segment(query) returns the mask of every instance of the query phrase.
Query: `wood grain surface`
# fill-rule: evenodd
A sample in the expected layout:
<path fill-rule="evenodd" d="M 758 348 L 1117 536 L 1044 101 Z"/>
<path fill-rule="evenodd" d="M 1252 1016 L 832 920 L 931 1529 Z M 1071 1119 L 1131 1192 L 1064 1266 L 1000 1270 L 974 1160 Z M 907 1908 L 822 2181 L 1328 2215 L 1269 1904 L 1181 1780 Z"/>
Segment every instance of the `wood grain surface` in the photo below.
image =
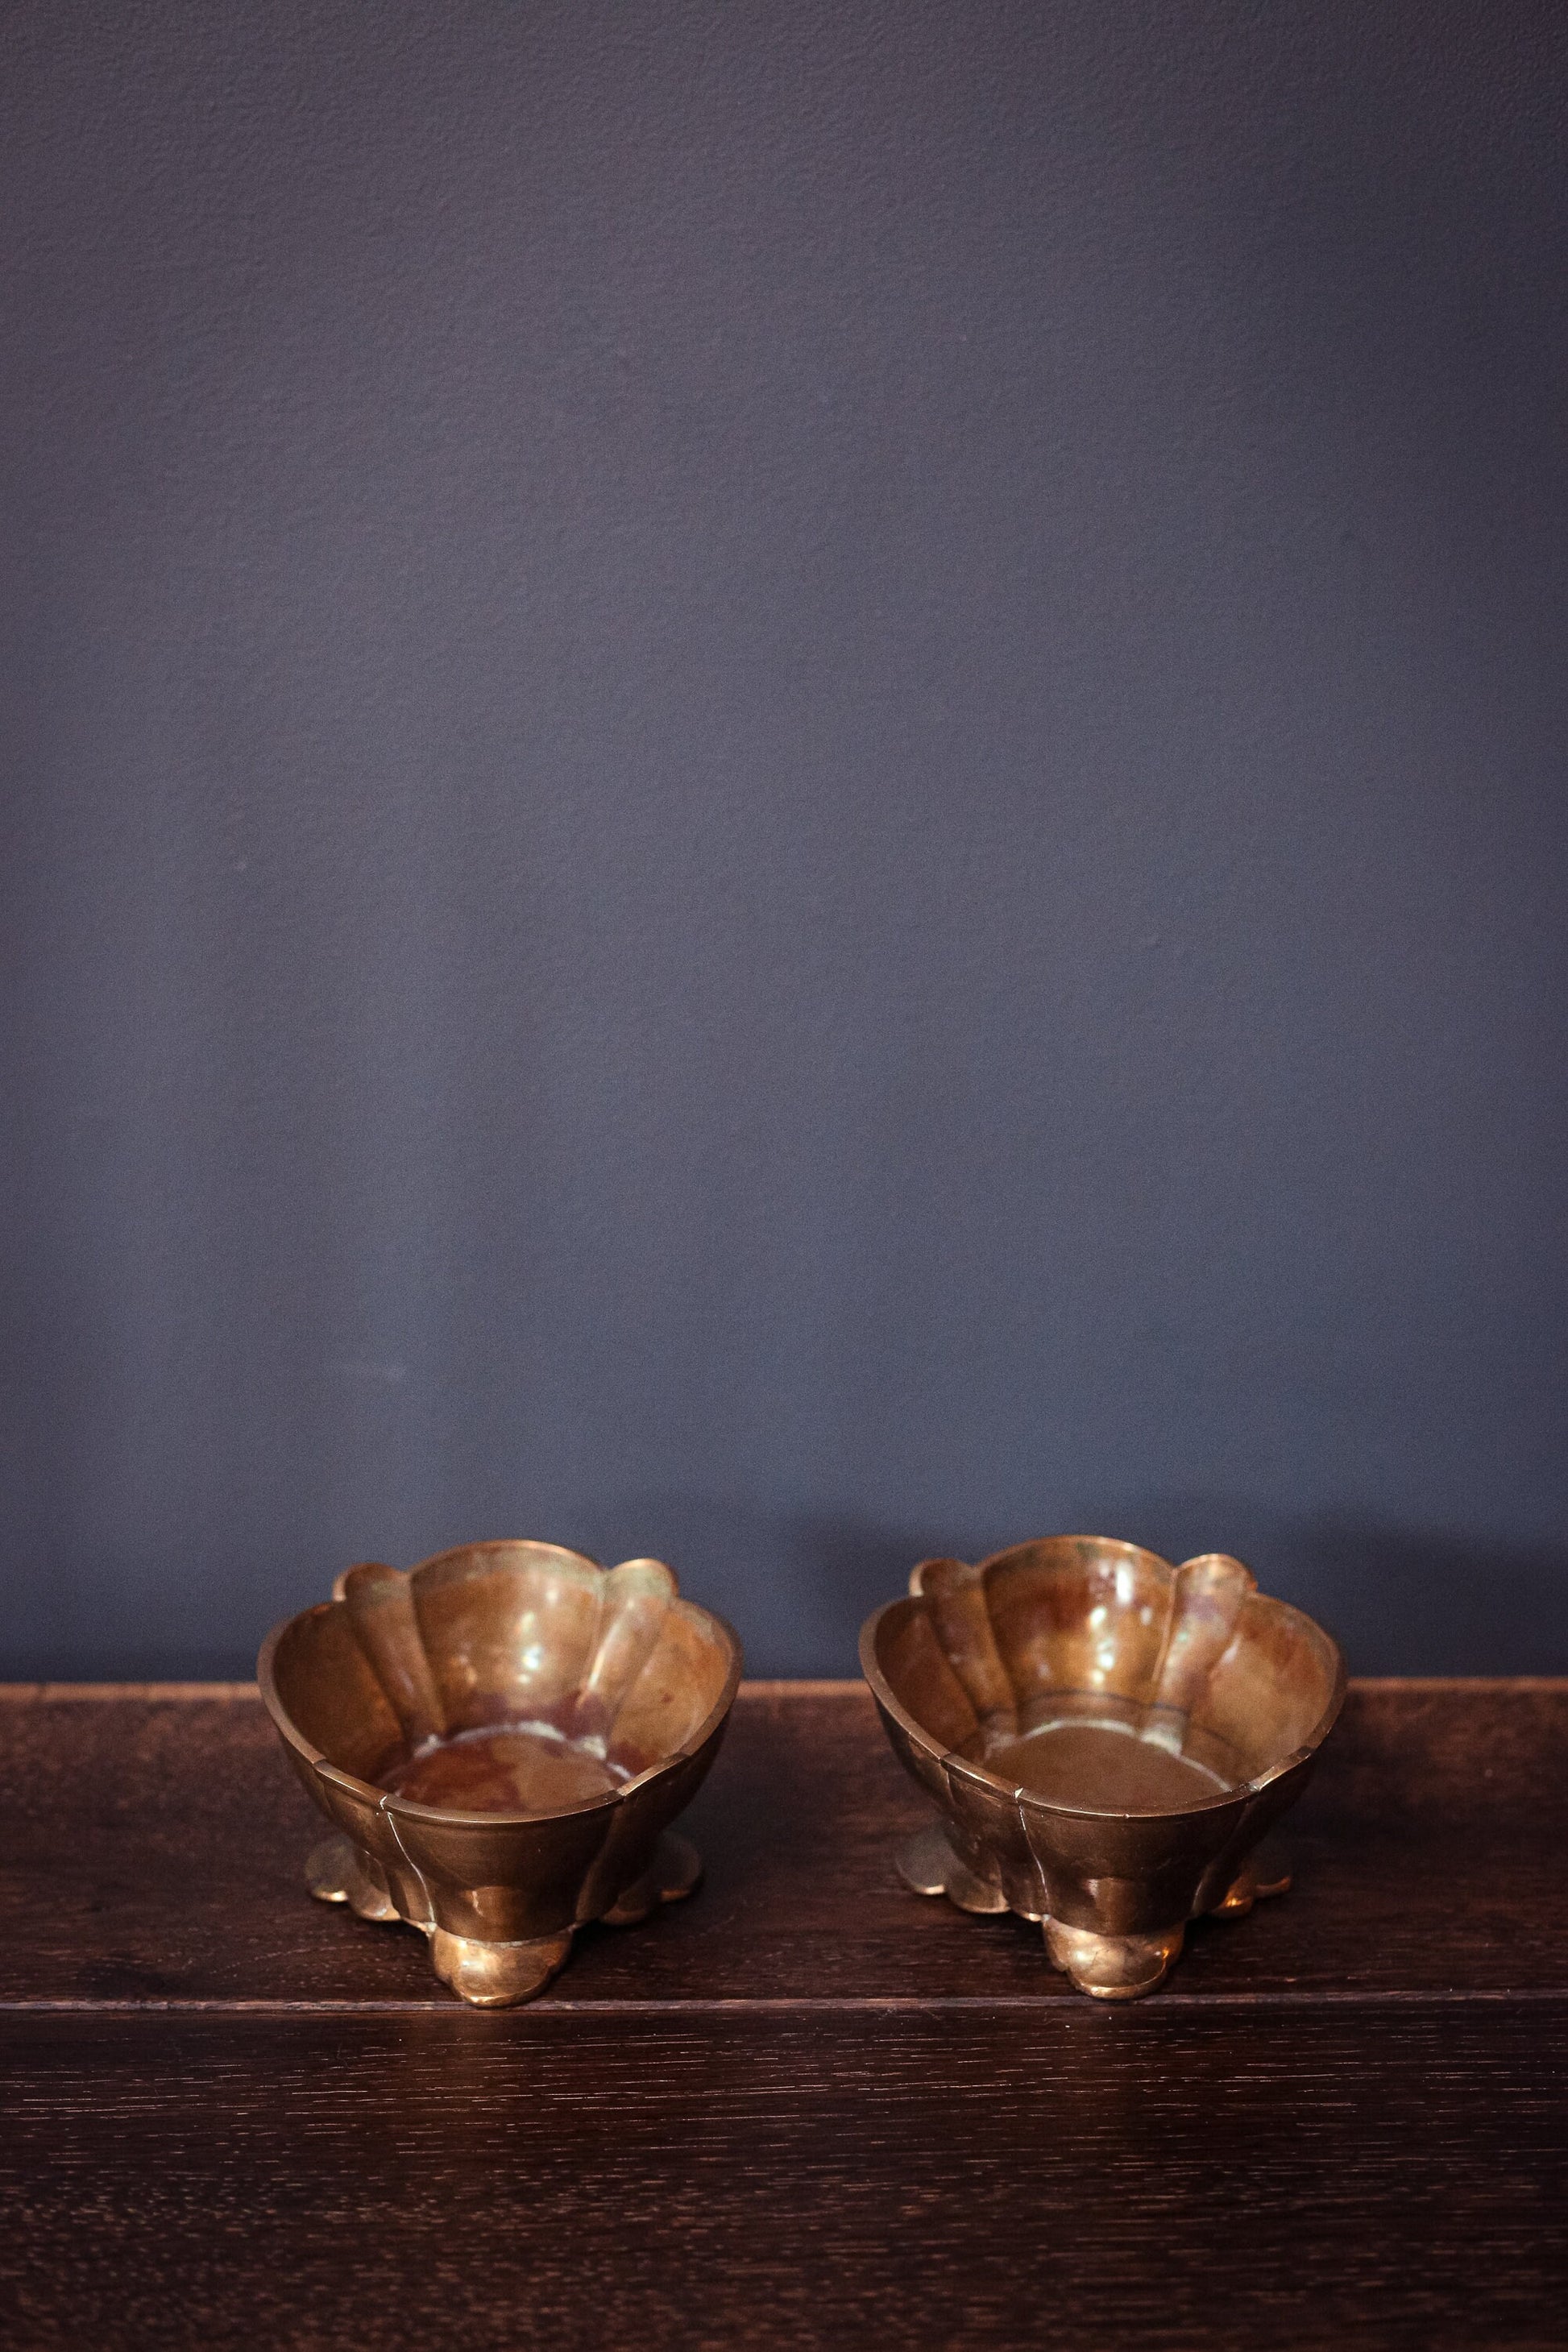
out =
<path fill-rule="evenodd" d="M 500 2016 L 462 2010 L 430 1977 L 423 1938 L 311 1904 L 299 1874 L 317 1826 L 252 1693 L 7 1693 L 0 1704 L 0 2340 L 10 2346 L 542 2347 L 1056 2346 L 1562 2347 L 1568 2339 L 1568 1685 L 1359 1685 L 1289 1833 L 1297 1885 L 1243 1921 L 1199 1927 L 1165 1992 L 1113 2011 L 1069 1994 L 1024 1923 L 973 1920 L 905 1893 L 891 1873 L 892 1845 L 923 1817 L 857 1686 L 751 1686 L 689 1825 L 709 1865 L 700 1895 L 642 1928 L 588 1933 L 545 2000 Z"/>
<path fill-rule="evenodd" d="M 9 2222 L 0 2272 L 6 2342 L 47 2345 L 470 2347 L 1005 2346 L 1326 2347 L 1562 2345 L 1568 2298 L 1563 2089 L 1568 2006 L 1553 2001 L 1482 2011 L 1417 2003 L 1376 2021 L 1349 2008 L 1103 2010 L 1065 2001 L 1016 2011 L 512 2014 L 63 2016 L 0 2020 L 8 2097 L 0 2183 Z"/>
<path fill-rule="evenodd" d="M 446 2006 L 419 1936 L 313 1904 L 303 1891 L 302 1864 L 322 1824 L 289 1770 L 254 1691 L 241 1685 L 224 1696 L 80 1697 L 12 1694 L 0 1704 L 0 2000 L 419 2001 Z M 1297 1881 L 1289 1895 L 1235 1923 L 1200 1923 L 1161 2001 L 1229 1995 L 1568 1991 L 1568 1684 L 1355 1685 L 1307 1797 L 1283 1827 Z M 745 1687 L 710 1781 L 683 1822 L 707 1864 L 700 1895 L 635 1931 L 586 1931 L 546 2005 L 634 2000 L 880 1998 L 1079 2000 L 1043 1961 L 1039 1934 L 1016 1919 L 975 1919 L 908 1894 L 892 1868 L 897 1841 L 930 1812 L 894 1762 L 863 1688 L 847 1685 Z"/>

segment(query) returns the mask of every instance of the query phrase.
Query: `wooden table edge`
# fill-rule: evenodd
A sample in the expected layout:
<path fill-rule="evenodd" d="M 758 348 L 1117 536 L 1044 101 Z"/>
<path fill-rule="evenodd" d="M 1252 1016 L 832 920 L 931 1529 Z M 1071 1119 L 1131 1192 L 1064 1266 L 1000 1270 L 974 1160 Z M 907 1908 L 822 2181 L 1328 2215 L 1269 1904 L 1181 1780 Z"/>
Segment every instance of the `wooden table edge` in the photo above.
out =
<path fill-rule="evenodd" d="M 254 1701 L 260 1697 L 256 1681 L 148 1681 L 144 1682 L 0 1681 L 0 1703 L 140 1702 L 143 1703 Z M 1352 1676 L 1349 1687 L 1353 1691 L 1372 1693 L 1473 1691 L 1568 1692 L 1568 1675 L 1461 1675 L 1419 1676 Z M 741 1696 L 755 1699 L 829 1698 L 868 1696 L 868 1685 L 859 1678 L 748 1678 L 740 1684 Z"/>

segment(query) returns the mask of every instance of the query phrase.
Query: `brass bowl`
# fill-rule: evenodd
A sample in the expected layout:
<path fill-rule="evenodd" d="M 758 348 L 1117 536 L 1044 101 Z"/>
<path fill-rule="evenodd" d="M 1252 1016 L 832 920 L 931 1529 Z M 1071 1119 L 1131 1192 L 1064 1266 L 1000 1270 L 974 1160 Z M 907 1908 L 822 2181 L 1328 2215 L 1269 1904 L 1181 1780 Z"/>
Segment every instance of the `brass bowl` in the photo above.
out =
<path fill-rule="evenodd" d="M 306 1865 L 310 1892 L 374 1919 L 402 1919 L 427 1934 L 435 1972 L 468 2001 L 499 2007 L 537 1994 L 567 1958 L 574 1928 L 593 1920 L 630 1925 L 696 1885 L 699 1857 L 667 1828 L 694 1795 L 715 1756 L 741 1676 L 741 1645 L 724 1621 L 678 1596 L 673 1573 L 658 1560 L 635 1559 L 608 1571 L 579 1554 L 542 1543 L 511 1540 L 450 1549 L 405 1572 L 368 1562 L 339 1578 L 332 1600 L 282 1622 L 266 1639 L 258 1665 L 262 1696 L 305 1788 L 337 1827 Z"/>
<path fill-rule="evenodd" d="M 1289 1880 L 1256 1852 L 1267 1830 L 1300 1796 L 1342 1703 L 1346 1676 L 1338 1646 L 1301 1612 L 1259 1594 L 1250 1572 L 1227 1555 L 1205 1554 L 1177 1568 L 1130 1543 L 1075 1535 L 1025 1543 L 974 1567 L 952 1559 L 927 1560 L 912 1572 L 910 1593 L 868 1618 L 860 1636 L 861 1663 L 895 1752 L 942 1815 L 902 1850 L 899 1866 L 909 1885 L 976 1913 L 1013 1912 L 1043 1925 L 1049 1958 L 1083 1991 L 1102 1999 L 1130 1999 L 1155 1989 L 1181 1950 L 1186 1921 L 1206 1912 L 1237 1916 Z"/>

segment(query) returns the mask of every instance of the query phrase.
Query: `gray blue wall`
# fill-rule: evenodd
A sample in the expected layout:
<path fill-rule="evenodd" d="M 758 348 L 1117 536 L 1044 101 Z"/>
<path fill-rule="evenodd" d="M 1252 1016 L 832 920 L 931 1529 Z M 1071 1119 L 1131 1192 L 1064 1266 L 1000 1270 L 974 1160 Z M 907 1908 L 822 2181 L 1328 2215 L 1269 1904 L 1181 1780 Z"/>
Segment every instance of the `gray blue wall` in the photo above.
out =
<path fill-rule="evenodd" d="M 1564 1190 L 1568 626 L 1568 14 L 1558 5 L 919 0 L 444 2 L 20 0 L 0 18 L 6 1226 L 3 1672 L 243 1673 L 268 1622 L 323 1592 L 341 1564 L 509 1531 L 664 1556 L 741 1626 L 757 1671 L 849 1671 L 856 1623 L 921 1553 L 1088 1526 L 1176 1551 L 1225 1547 L 1336 1626 L 1362 1670 L 1568 1669 Z"/>

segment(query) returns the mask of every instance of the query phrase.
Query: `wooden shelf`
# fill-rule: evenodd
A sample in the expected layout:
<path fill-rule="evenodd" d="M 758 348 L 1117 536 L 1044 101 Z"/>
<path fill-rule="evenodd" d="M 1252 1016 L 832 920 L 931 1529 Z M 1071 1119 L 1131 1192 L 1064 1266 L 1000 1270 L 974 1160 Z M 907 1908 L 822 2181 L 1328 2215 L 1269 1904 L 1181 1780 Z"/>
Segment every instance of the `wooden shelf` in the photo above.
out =
<path fill-rule="evenodd" d="M 631 1931 L 588 1930 L 546 1996 L 510 2013 L 467 2011 L 433 1979 L 422 1937 L 310 1903 L 300 1873 L 318 1825 L 250 1686 L 12 1687 L 0 1697 L 1 2336 L 8 2345 L 405 2346 L 443 2335 L 463 2347 L 1052 2346 L 1560 2347 L 1568 2329 L 1568 1683 L 1361 1683 L 1287 1831 L 1297 1884 L 1240 1922 L 1200 1924 L 1165 1991 L 1112 2011 L 1073 1995 L 1022 1921 L 973 1919 L 908 1894 L 892 1874 L 894 1843 L 925 1816 L 858 1685 L 750 1685 L 709 1784 L 684 1822 L 708 1865 L 698 1897 Z"/>

